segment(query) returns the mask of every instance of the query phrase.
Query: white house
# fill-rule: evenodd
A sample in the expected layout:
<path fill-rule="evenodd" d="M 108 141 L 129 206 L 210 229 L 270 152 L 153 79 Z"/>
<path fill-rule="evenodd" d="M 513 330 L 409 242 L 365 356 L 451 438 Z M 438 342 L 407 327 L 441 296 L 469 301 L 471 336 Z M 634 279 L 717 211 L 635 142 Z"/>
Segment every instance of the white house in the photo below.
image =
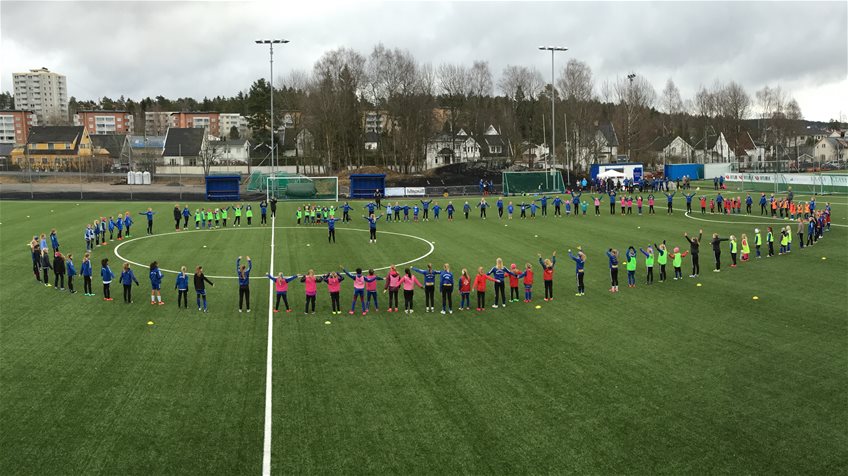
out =
<path fill-rule="evenodd" d="M 829 135 L 828 131 L 814 126 L 807 126 L 796 134 L 787 136 L 785 140 L 785 146 L 805 145 L 803 144 L 813 145 L 823 138 Z"/>
<path fill-rule="evenodd" d="M 739 162 L 741 162 L 743 166 L 749 166 L 762 165 L 766 157 L 766 151 L 764 145 L 756 143 L 747 130 L 744 134 L 740 134 L 738 142 L 735 151 L 735 155 Z"/>
<path fill-rule="evenodd" d="M 535 163 L 543 162 L 550 153 L 549 147 L 546 143 L 537 144 L 527 141 L 525 141 L 520 144 L 521 160 L 527 163 L 531 161 Z"/>
<path fill-rule="evenodd" d="M 202 164 L 201 155 L 204 151 L 208 151 L 207 144 L 208 139 L 204 129 L 196 128 L 183 128 L 169 127 L 165 137 L 164 148 L 162 155 L 164 165 L 176 165 L 191 166 Z"/>
<path fill-rule="evenodd" d="M 664 163 L 669 162 L 681 162 L 683 163 L 692 161 L 694 154 L 694 149 L 687 141 L 678 135 L 673 137 L 670 136 L 657 138 L 652 144 L 652 150 L 657 154 L 657 158 Z"/>
<path fill-rule="evenodd" d="M 222 161 L 237 161 L 246 163 L 249 161 L 251 144 L 247 139 L 238 139 L 234 140 L 219 141 L 216 145 L 217 152 L 219 153 L 218 159 Z"/>
<path fill-rule="evenodd" d="M 821 162 L 831 162 L 839 160 L 848 160 L 848 139 L 841 137 L 825 137 L 818 141 L 814 148 L 814 152 L 815 160 Z"/>
<path fill-rule="evenodd" d="M 612 123 L 608 122 L 601 124 L 595 122 L 596 129 L 588 145 L 579 147 L 576 155 L 574 165 L 586 169 L 593 163 L 608 163 L 615 162 L 619 152 L 619 143 L 616 132 Z"/>
<path fill-rule="evenodd" d="M 380 135 L 376 132 L 370 131 L 365 133 L 364 138 L 364 149 L 370 151 L 374 151 L 378 149 L 379 144 L 380 140 Z"/>
<path fill-rule="evenodd" d="M 314 150 L 314 139 L 313 135 L 308 129 L 304 128 L 297 130 L 287 128 L 283 143 L 280 148 L 284 157 L 308 157 L 312 155 Z"/>
<path fill-rule="evenodd" d="M 454 163 L 466 162 L 480 159 L 481 155 L 481 146 L 473 137 L 469 135 L 461 128 L 456 134 L 444 133 L 438 135 L 428 140 L 426 151 L 425 169 L 429 169 Z"/>
<path fill-rule="evenodd" d="M 717 135 L 711 135 L 706 138 L 706 147 L 704 147 L 703 139 L 699 144 L 695 144 L 695 158 L 698 163 L 723 163 L 735 161 L 735 154 L 730 146 L 723 133 L 721 132 Z"/>
<path fill-rule="evenodd" d="M 508 140 L 504 139 L 499 132 L 493 125 L 489 125 L 489 126 L 483 135 L 480 142 L 481 150 L 481 155 L 488 157 L 508 157 L 510 154 L 510 148 Z"/>

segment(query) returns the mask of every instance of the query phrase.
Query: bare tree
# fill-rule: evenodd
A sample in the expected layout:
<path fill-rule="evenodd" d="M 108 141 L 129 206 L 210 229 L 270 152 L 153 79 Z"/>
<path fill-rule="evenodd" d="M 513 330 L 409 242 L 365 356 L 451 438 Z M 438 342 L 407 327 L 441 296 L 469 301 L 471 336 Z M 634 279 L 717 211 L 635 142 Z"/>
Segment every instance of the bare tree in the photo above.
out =
<path fill-rule="evenodd" d="M 786 105 L 786 114 L 787 119 L 794 120 L 798 121 L 803 119 L 803 115 L 800 106 L 797 101 L 793 98 L 791 98 Z"/>
<path fill-rule="evenodd" d="M 365 71 L 365 82 L 366 98 L 378 107 L 394 96 L 401 94 L 410 94 L 414 86 L 416 63 L 410 52 L 396 48 L 390 51 L 381 44 L 377 44 L 367 60 Z"/>
<path fill-rule="evenodd" d="M 204 176 L 208 176 L 212 166 L 220 162 L 223 155 L 223 149 L 224 145 L 222 141 L 212 140 L 206 139 L 203 146 L 199 151 L 198 158 L 203 169 Z"/>
<path fill-rule="evenodd" d="M 740 84 L 732 81 L 721 89 L 718 95 L 718 106 L 719 114 L 735 121 L 741 121 L 747 117 L 751 106 L 751 98 Z"/>
<path fill-rule="evenodd" d="M 588 147 L 591 139 L 596 135 L 592 133 L 593 122 L 590 111 L 592 106 L 591 102 L 594 98 L 594 81 L 591 67 L 584 62 L 572 58 L 561 71 L 557 84 L 565 103 L 565 111 L 566 115 L 564 123 L 566 135 L 566 154 L 570 157 L 576 157 L 580 149 Z"/>
<path fill-rule="evenodd" d="M 614 87 L 615 96 L 619 104 L 624 107 L 627 117 L 627 140 L 628 154 L 633 156 L 633 147 L 641 148 L 641 141 L 642 117 L 647 115 L 648 110 L 655 105 L 657 98 L 656 92 L 651 84 L 647 79 L 633 74 L 624 79 L 617 80 Z"/>
<path fill-rule="evenodd" d="M 712 118 L 715 114 L 715 103 L 713 92 L 702 85 L 697 92 L 694 99 L 695 113 L 703 118 Z"/>
<path fill-rule="evenodd" d="M 671 115 L 682 113 L 684 111 L 684 107 L 679 90 L 674 82 L 672 78 L 668 78 L 662 93 L 661 100 L 661 106 L 664 112 Z"/>
<path fill-rule="evenodd" d="M 779 145 L 783 142 L 785 122 L 785 111 L 787 95 L 779 85 L 773 88 L 766 85 L 755 93 L 756 98 L 760 111 L 761 118 L 763 122 L 761 136 L 767 144 L 771 146 L 773 159 L 779 159 Z"/>
<path fill-rule="evenodd" d="M 493 84 L 492 75 L 487 61 L 474 61 L 472 67 L 468 70 L 469 88 L 470 95 L 478 97 L 491 96 L 493 92 Z"/>
<path fill-rule="evenodd" d="M 497 84 L 500 91 L 506 96 L 514 100 L 519 89 L 524 97 L 531 100 L 535 100 L 544 87 L 545 83 L 541 73 L 537 69 L 533 69 L 522 66 L 517 66 L 509 65 L 505 67 Z"/>
<path fill-rule="evenodd" d="M 288 75 L 281 78 L 278 82 L 278 87 L 283 87 L 298 91 L 307 91 L 312 84 L 312 77 L 310 73 L 304 70 L 292 70 Z"/>
<path fill-rule="evenodd" d="M 315 81 L 309 96 L 310 100 L 309 104 L 317 134 L 316 149 L 323 150 L 326 155 L 326 170 L 335 170 L 361 162 L 363 149 L 360 104 L 360 99 L 365 81 L 365 58 L 356 51 L 346 48 L 340 48 L 326 52 L 315 64 L 313 70 Z"/>
<path fill-rule="evenodd" d="M 570 59 L 565 67 L 561 70 L 557 85 L 564 99 L 582 102 L 587 102 L 593 99 L 594 82 L 591 67 L 584 62 L 574 59 Z"/>
<path fill-rule="evenodd" d="M 470 93 L 470 82 L 468 69 L 464 66 L 447 63 L 442 63 L 438 68 L 437 73 L 439 89 L 449 110 L 449 115 L 450 129 L 453 130 L 456 125 L 459 114 L 467 99 Z"/>

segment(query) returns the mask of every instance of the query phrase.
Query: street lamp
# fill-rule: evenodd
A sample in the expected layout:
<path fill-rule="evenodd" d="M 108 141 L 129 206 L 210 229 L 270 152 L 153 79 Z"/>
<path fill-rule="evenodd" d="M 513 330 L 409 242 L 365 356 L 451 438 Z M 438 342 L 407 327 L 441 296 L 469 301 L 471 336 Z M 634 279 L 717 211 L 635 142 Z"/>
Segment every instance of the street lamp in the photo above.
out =
<path fill-rule="evenodd" d="M 556 131 L 555 122 L 555 84 L 554 61 L 555 51 L 567 51 L 569 48 L 556 46 L 541 46 L 537 49 L 551 52 L 551 105 L 552 133 L 551 156 L 552 165 L 555 165 L 555 129 Z M 566 166 L 568 181 L 570 185 L 570 171 Z"/>
<path fill-rule="evenodd" d="M 284 44 L 289 43 L 289 40 L 281 39 L 258 39 L 254 41 L 257 44 L 266 44 L 269 46 L 270 60 L 270 78 L 269 83 L 271 100 L 270 101 L 270 127 L 272 136 L 271 139 L 271 174 L 274 175 L 274 151 L 275 145 L 274 140 L 275 136 L 274 123 L 274 99 L 273 76 L 273 62 L 274 44 Z"/>

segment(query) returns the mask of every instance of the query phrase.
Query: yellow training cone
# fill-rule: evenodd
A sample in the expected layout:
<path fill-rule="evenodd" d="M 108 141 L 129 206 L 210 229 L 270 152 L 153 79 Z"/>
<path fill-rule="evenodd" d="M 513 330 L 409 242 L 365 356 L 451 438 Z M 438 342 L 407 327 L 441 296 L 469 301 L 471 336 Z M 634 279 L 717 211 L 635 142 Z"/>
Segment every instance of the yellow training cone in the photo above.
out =
<path fill-rule="evenodd" d="M 823 256 L 821 259 L 824 260 L 828 259 L 827 258 Z"/>
<path fill-rule="evenodd" d="M 330 323 L 331 325 L 331 321 L 325 321 L 325 324 L 329 325 Z"/>
<path fill-rule="evenodd" d="M 701 287 L 703 285 L 701 283 L 697 283 L 696 285 L 697 287 Z"/>
<path fill-rule="evenodd" d="M 541 309 L 542 306 L 540 305 L 536 305 L 535 308 L 537 309 Z"/>
<path fill-rule="evenodd" d="M 752 296 L 754 297 L 751 299 L 756 300 L 760 299 L 758 297 L 758 296 Z"/>
<path fill-rule="evenodd" d="M 149 321 L 148 320 L 147 325 L 151 326 L 149 325 L 154 325 L 154 322 L 153 321 Z"/>

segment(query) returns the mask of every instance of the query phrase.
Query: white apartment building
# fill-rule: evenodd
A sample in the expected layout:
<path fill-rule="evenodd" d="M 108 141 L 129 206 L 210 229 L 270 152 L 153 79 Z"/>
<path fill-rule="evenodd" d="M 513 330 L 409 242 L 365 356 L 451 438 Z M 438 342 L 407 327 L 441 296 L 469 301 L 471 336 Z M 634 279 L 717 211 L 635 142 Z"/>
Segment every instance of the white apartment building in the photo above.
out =
<path fill-rule="evenodd" d="M 145 116 L 144 133 L 148 136 L 164 136 L 166 133 L 170 125 L 170 117 L 173 112 L 167 111 L 146 111 Z"/>
<path fill-rule="evenodd" d="M 34 113 L 30 111 L 8 110 L 2 110 L 0 113 L 0 144 L 22 144 L 27 142 L 30 128 L 38 125 L 37 119 Z"/>
<path fill-rule="evenodd" d="M 236 127 L 241 137 L 244 138 L 248 130 L 247 118 L 237 113 L 222 113 L 219 115 L 220 127 L 220 133 L 222 137 L 229 137 L 229 134 L 232 127 Z"/>
<path fill-rule="evenodd" d="M 16 109 L 33 111 L 36 115 L 39 124 L 54 124 L 68 119 L 68 102 L 67 85 L 65 76 L 50 71 L 46 68 L 38 68 L 25 73 L 13 73 L 13 86 Z"/>
<path fill-rule="evenodd" d="M 127 111 L 114 111 L 97 110 L 93 111 L 79 111 L 73 115 L 74 126 L 84 126 L 88 130 L 89 134 L 130 134 L 134 133 L 134 116 Z"/>

